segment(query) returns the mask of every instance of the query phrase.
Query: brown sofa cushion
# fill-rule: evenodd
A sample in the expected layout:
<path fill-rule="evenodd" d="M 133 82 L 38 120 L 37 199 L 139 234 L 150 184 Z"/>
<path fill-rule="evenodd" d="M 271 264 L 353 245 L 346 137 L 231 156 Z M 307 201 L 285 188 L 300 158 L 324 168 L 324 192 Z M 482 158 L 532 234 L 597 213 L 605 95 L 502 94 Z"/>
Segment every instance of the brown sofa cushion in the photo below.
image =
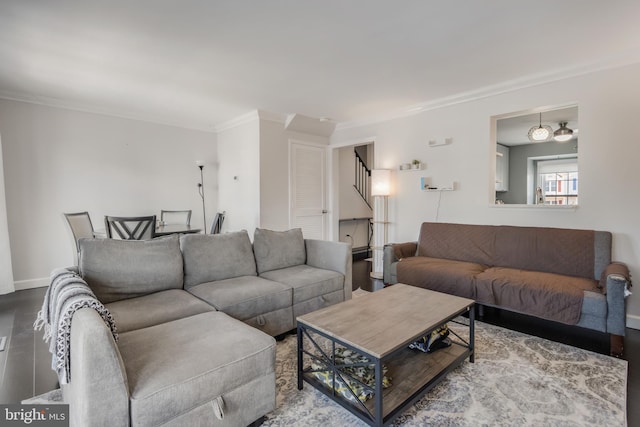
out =
<path fill-rule="evenodd" d="M 419 256 L 463 261 L 486 265 L 494 265 L 494 259 L 496 240 L 496 227 L 459 224 L 437 223 L 426 222 L 421 225 L 417 255 Z"/>
<path fill-rule="evenodd" d="M 598 232 L 601 237 L 609 237 L 607 241 L 601 242 L 600 254 L 597 250 L 598 243 L 595 230 L 562 229 L 556 228 L 477 225 L 424 222 L 421 227 L 417 255 L 429 257 L 471 262 L 486 265 L 555 273 L 598 280 L 603 266 L 610 263 L 610 233 Z"/>
<path fill-rule="evenodd" d="M 474 276 L 485 270 L 486 266 L 479 264 L 460 261 L 417 256 L 404 259 L 397 264 L 397 274 L 398 282 L 459 296 L 469 298 L 475 298 L 474 285 Z"/>
<path fill-rule="evenodd" d="M 595 279 L 594 264 L 594 246 L 595 232 L 591 230 L 584 230 L 532 227 L 520 227 L 502 226 L 497 228 L 495 260 L 492 265 L 527 270 L 547 272 L 579 277 Z"/>
<path fill-rule="evenodd" d="M 497 267 L 492 267 L 475 276 L 476 290 L 476 299 L 479 303 L 498 306 L 547 319 L 569 324 L 577 324 L 579 320 L 585 291 L 599 292 L 597 280 L 534 271 Z"/>

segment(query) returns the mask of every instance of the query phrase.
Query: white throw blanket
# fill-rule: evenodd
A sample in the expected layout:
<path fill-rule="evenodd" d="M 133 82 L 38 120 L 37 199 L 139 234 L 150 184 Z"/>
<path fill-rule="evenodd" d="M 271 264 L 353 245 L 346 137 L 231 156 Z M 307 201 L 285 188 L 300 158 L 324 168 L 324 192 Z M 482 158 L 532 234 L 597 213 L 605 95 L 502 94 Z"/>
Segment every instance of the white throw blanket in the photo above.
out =
<path fill-rule="evenodd" d="M 44 342 L 50 342 L 49 350 L 52 354 L 52 369 L 57 372 L 60 384 L 67 384 L 71 381 L 70 374 L 70 342 L 72 317 L 76 311 L 82 308 L 92 308 L 96 310 L 110 329 L 116 342 L 118 338 L 116 327 L 112 315 L 96 297 L 87 284 L 80 276 L 73 272 L 65 269 L 57 269 L 52 272 L 50 284 L 46 292 L 42 308 L 34 324 L 34 330 L 41 330 L 44 326 Z"/>

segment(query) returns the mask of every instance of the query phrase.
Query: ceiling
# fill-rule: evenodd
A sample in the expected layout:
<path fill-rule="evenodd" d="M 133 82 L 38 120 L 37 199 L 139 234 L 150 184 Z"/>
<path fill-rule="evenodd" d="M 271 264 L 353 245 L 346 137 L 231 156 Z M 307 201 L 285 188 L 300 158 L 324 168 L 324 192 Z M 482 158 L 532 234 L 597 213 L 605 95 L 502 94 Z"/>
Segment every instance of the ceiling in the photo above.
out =
<path fill-rule="evenodd" d="M 34 102 L 213 131 L 231 120 L 257 109 L 285 115 L 295 113 L 343 124 L 386 117 L 473 94 L 538 83 L 586 71 L 640 61 L 640 1 L 632 0 L 603 1 L 599 0 L 497 0 L 454 2 L 430 0 L 333 0 L 311 1 L 289 0 L 50 0 L 44 1 L 0 0 L 0 97 Z"/>

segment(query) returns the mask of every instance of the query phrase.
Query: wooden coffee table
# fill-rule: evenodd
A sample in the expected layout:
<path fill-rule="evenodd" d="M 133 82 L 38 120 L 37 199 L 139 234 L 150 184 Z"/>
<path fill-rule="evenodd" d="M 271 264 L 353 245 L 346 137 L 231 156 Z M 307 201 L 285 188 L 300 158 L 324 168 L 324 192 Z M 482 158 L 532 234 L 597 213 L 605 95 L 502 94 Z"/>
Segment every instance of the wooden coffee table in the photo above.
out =
<path fill-rule="evenodd" d="M 474 319 L 473 300 L 402 284 L 398 284 L 301 316 L 297 318 L 298 360 L 298 389 L 302 389 L 304 381 L 321 391 L 370 425 L 381 426 L 389 424 L 407 407 L 419 399 L 469 356 L 470 363 L 474 361 Z M 372 398 L 363 403 L 355 397 L 349 401 L 336 392 L 334 388 L 319 381 L 313 372 L 329 372 L 335 385 L 337 379 L 353 378 L 344 370 L 349 365 L 333 363 L 336 349 L 341 347 L 352 350 L 367 358 L 370 362 L 357 364 L 350 367 L 366 365 L 375 372 L 375 384 L 369 390 L 374 393 Z M 428 354 L 408 348 L 408 344 L 429 333 L 441 325 L 452 320 L 465 312 L 469 312 L 469 337 L 468 342 L 451 331 L 452 346 Z M 388 375 L 392 378 L 390 387 L 382 389 L 383 365 L 388 368 Z"/>

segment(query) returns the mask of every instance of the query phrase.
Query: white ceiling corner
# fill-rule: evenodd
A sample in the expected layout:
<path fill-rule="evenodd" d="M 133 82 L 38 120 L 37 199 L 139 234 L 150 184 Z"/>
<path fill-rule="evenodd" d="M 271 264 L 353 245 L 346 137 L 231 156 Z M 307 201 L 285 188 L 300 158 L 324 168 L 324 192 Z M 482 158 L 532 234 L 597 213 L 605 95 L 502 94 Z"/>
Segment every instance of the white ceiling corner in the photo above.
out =
<path fill-rule="evenodd" d="M 590 72 L 640 62 L 640 2 L 633 0 L 606 2 L 599 0 L 538 0 L 458 3 L 433 0 L 408 0 L 400 3 L 383 0 L 325 0 L 321 2 L 258 2 L 246 0 L 186 1 L 145 0 L 45 1 L 3 0 L 0 4 L 0 97 L 211 131 L 222 130 L 257 116 L 262 120 L 285 122 L 288 111 L 307 118 L 330 117 L 338 129 L 384 120 Z M 324 122 L 316 132 L 327 134 L 329 125 Z M 571 17 L 557 26 L 560 16 Z"/>

